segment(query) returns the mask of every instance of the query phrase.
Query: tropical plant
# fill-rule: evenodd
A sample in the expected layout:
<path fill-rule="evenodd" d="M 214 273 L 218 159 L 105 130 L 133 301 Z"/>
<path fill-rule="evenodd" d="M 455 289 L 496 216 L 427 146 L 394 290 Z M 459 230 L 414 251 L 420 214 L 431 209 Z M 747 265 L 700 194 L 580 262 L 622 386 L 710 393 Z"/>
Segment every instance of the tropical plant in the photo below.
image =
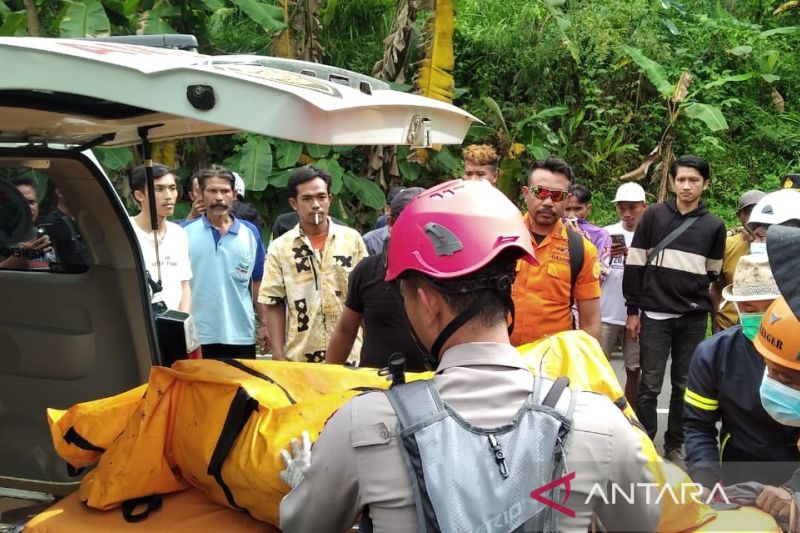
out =
<path fill-rule="evenodd" d="M 387 79 L 402 91 L 435 85 L 446 88 L 447 97 L 485 122 L 471 127 L 464 142 L 489 142 L 500 148 L 502 189 L 514 198 L 530 161 L 553 153 L 569 160 L 579 180 L 595 193 L 593 220 L 603 225 L 616 218 L 610 199 L 623 176 L 633 168 L 655 180 L 641 180 L 655 198 L 666 193 L 663 176 L 667 154 L 695 153 L 708 159 L 715 175 L 707 205 L 732 223 L 737 196 L 746 189 L 777 187 L 783 175 L 800 167 L 800 55 L 800 11 L 794 1 L 743 2 L 734 0 L 586 0 L 578 3 L 559 0 L 388 0 L 149 0 L 0 0 L 0 34 L 49 36 L 110 33 L 114 35 L 168 31 L 196 34 L 203 52 L 255 53 L 308 58 Z M 402 182 L 425 186 L 461 174 L 460 149 L 452 146 L 428 150 L 284 146 L 274 140 L 241 135 L 186 141 L 160 148 L 159 157 L 174 157 L 182 175 L 210 162 L 227 161 L 249 180 L 248 196 L 268 219 L 288 208 L 280 188 L 286 163 L 300 150 L 296 163 L 318 163 L 341 175 L 334 211 L 353 225 L 368 226 L 375 215 L 362 196 L 376 206 L 380 199 L 374 192 Z M 426 66 L 425 59 L 452 58 L 452 83 L 432 67 L 412 85 L 418 66 Z M 448 43 L 427 30 L 451 27 L 452 52 L 432 54 L 431 43 Z M 137 162 L 137 152 L 102 156 L 109 169 Z M 641 56 L 637 62 L 625 47 Z"/>

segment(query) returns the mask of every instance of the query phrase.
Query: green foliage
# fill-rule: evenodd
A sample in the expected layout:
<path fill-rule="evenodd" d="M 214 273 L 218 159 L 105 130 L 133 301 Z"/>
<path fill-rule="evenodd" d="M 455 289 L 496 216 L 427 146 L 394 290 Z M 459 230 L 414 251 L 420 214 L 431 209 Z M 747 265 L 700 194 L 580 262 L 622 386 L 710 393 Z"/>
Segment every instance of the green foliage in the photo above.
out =
<path fill-rule="evenodd" d="M 107 36 L 110 32 L 110 23 L 105 11 L 99 0 L 88 0 L 81 2 L 70 0 L 65 0 L 66 11 L 60 22 L 60 37 L 86 37 Z"/>
<path fill-rule="evenodd" d="M 797 121 L 800 72 L 799 39 L 797 14 L 780 19 L 772 16 L 769 8 L 757 8 L 755 3 L 705 0 L 689 3 L 641 0 L 570 2 L 559 7 L 571 23 L 567 31 L 579 48 L 581 65 L 577 66 L 544 3 L 527 0 L 464 0 L 459 7 L 456 42 L 456 85 L 470 90 L 456 103 L 470 110 L 495 130 L 494 136 L 473 128 L 478 134 L 468 136 L 468 141 L 493 142 L 505 150 L 515 141 L 527 147 L 522 157 L 500 162 L 507 193 L 515 191 L 523 183 L 525 166 L 533 159 L 556 153 L 573 164 L 578 182 L 587 184 L 594 193 L 594 221 L 609 224 L 617 217 L 610 202 L 620 176 L 637 168 L 661 140 L 669 117 L 667 110 L 681 75 L 688 70 L 694 79 L 682 107 L 673 105 L 686 118 L 676 122 L 673 148 L 676 154 L 695 153 L 709 159 L 715 176 L 708 201 L 729 223 L 734 223 L 734 209 L 739 193 L 756 186 L 767 190 L 777 185 L 779 176 L 800 166 Z M 773 87 L 785 101 L 785 111 L 779 114 L 774 103 Z M 655 194 L 652 168 L 641 184 Z M 540 113 L 549 108 L 565 108 L 565 114 L 550 116 Z"/>
<path fill-rule="evenodd" d="M 349 171 L 343 175 L 344 186 L 349 190 L 361 201 L 369 207 L 375 210 L 381 210 L 386 202 L 385 195 L 378 185 L 373 181 L 359 177 Z"/>
<path fill-rule="evenodd" d="M 18 36 L 27 35 L 26 28 L 26 16 L 24 11 L 13 11 L 7 10 L 3 15 L 3 22 L 0 28 L 0 36 Z"/>
<path fill-rule="evenodd" d="M 593 221 L 603 224 L 617 219 L 611 203 L 620 176 L 638 168 L 669 131 L 675 154 L 692 153 L 705 157 L 712 166 L 713 184 L 708 194 L 708 205 L 732 224 L 737 195 L 750 188 L 774 189 L 784 174 L 800 166 L 800 10 L 785 2 L 745 2 L 730 0 L 587 0 L 579 3 L 560 0 L 458 0 L 456 13 L 455 50 L 456 103 L 486 122 L 471 128 L 465 142 L 488 142 L 499 146 L 502 189 L 515 199 L 531 160 L 553 154 L 566 158 L 576 170 L 576 181 L 587 184 L 594 193 Z M 71 0 L 64 2 L 36 2 L 43 35 L 180 31 L 197 35 L 203 52 L 270 53 L 272 41 L 284 24 L 275 0 Z M 238 171 L 247 182 L 248 197 L 269 220 L 288 209 L 283 191 L 292 167 L 310 162 L 332 173 L 336 198 L 333 213 L 362 228 L 372 222 L 383 192 L 367 175 L 367 149 L 304 145 L 249 135 L 209 140 L 211 161 L 222 161 Z M 323 62 L 368 74 L 381 57 L 396 7 L 395 0 L 318 1 Z M 461 174 L 460 147 L 418 151 L 402 147 L 397 150 L 397 164 L 404 183 L 426 186 Z M 27 30 L 22 0 L 0 1 L 0 35 L 20 35 Z M 641 184 L 652 194 L 659 189 L 654 167 L 641 175 Z M 424 12 L 416 20 L 410 64 L 417 60 Z M 686 71 L 694 78 L 682 100 L 672 101 Z M 122 164 L 121 153 L 100 156 L 109 169 Z M 104 8 L 107 27 L 96 7 Z"/>
<path fill-rule="evenodd" d="M 268 139 L 262 136 L 254 135 L 250 135 L 245 143 L 241 148 L 240 157 L 238 161 L 238 168 L 243 179 L 247 190 L 259 191 L 265 189 L 268 184 L 268 178 L 272 174 L 273 162 L 272 147 Z"/>
<path fill-rule="evenodd" d="M 257 0 L 233 0 L 233 3 L 237 6 L 249 17 L 268 33 L 274 33 L 284 29 L 288 26 L 283 20 L 283 11 L 278 6 Z"/>
<path fill-rule="evenodd" d="M 636 62 L 663 97 L 668 99 L 672 96 L 673 90 L 672 84 L 667 80 L 667 76 L 662 66 L 656 62 L 650 59 L 642 53 L 639 49 L 625 45 L 620 47 Z"/>

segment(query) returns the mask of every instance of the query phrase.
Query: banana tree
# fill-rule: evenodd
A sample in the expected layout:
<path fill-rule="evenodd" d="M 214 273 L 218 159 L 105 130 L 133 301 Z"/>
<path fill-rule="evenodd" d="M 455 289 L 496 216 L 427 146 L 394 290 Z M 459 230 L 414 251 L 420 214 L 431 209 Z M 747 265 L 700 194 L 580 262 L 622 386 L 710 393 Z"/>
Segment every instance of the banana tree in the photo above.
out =
<path fill-rule="evenodd" d="M 714 105 L 697 101 L 697 94 L 706 89 L 731 82 L 744 81 L 753 77 L 752 73 L 723 77 L 706 84 L 690 93 L 694 78 L 688 71 L 684 72 L 674 84 L 670 82 L 663 67 L 645 55 L 641 50 L 628 46 L 622 46 L 624 51 L 646 76 L 660 94 L 666 106 L 667 122 L 657 144 L 638 168 L 621 176 L 619 180 L 626 181 L 640 180 L 648 175 L 651 168 L 655 163 L 656 172 L 652 179 L 658 182 L 658 201 L 664 200 L 668 192 L 669 170 L 675 159 L 673 144 L 681 116 L 703 122 L 710 131 L 715 132 L 727 130 L 729 126 L 721 110 Z"/>

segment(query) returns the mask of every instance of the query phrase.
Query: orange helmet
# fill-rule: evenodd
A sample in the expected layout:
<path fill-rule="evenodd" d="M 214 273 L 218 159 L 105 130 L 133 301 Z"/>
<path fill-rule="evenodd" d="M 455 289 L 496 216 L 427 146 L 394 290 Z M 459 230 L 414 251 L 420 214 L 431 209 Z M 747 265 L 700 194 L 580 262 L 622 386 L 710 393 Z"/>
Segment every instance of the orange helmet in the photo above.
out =
<path fill-rule="evenodd" d="M 763 357 L 777 365 L 800 371 L 800 322 L 789 307 L 784 297 L 780 297 L 772 303 L 765 313 L 760 326 L 758 334 L 754 341 L 754 346 Z"/>

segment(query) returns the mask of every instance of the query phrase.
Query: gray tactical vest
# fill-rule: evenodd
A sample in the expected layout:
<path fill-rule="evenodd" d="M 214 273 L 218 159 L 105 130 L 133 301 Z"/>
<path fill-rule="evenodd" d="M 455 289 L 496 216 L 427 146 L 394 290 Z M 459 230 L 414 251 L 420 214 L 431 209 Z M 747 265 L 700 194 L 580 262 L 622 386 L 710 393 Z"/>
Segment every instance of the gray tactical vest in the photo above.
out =
<path fill-rule="evenodd" d="M 567 388 L 569 408 L 564 412 L 556 411 L 555 405 L 568 383 L 568 378 L 561 378 L 548 390 L 551 381 L 534 378 L 534 390 L 509 425 L 493 428 L 482 428 L 471 425 L 443 401 L 432 381 L 424 380 L 393 387 L 385 392 L 398 418 L 397 433 L 414 492 L 419 533 L 555 532 L 558 528 L 557 511 L 531 497 L 531 492 L 565 474 L 564 451 L 570 431 L 574 397 Z M 560 488 L 541 494 L 550 500 L 562 503 Z M 548 394 L 542 401 L 543 385 Z"/>

